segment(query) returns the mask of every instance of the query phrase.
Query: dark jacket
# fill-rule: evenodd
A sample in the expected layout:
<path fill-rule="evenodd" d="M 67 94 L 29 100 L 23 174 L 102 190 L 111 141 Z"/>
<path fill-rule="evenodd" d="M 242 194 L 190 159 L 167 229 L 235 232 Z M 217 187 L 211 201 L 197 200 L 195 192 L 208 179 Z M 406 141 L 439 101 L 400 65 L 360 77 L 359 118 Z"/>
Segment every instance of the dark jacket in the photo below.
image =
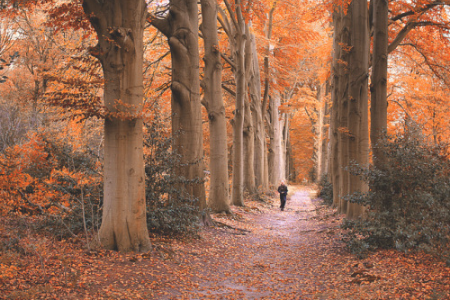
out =
<path fill-rule="evenodd" d="M 287 194 L 288 190 L 287 186 L 283 184 L 281 184 L 278 188 L 278 192 L 281 194 Z"/>

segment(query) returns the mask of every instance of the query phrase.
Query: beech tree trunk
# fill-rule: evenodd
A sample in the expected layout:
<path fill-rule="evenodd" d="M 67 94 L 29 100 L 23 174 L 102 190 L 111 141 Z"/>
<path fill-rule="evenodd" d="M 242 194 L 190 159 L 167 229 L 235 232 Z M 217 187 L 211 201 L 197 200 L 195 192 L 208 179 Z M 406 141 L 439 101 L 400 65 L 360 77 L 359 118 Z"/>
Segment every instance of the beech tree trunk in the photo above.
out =
<path fill-rule="evenodd" d="M 236 86 L 235 105 L 233 125 L 233 140 L 232 163 L 233 167 L 232 178 L 232 204 L 240 206 L 244 205 L 243 197 L 244 183 L 244 145 L 243 132 L 244 128 L 245 100 L 247 90 L 247 86 L 245 70 L 245 62 L 246 28 L 245 20 L 242 12 L 240 0 L 235 0 L 234 10 L 228 0 L 224 0 L 229 15 L 229 19 L 223 10 L 219 10 L 221 18 L 219 19 L 228 37 L 230 45 L 230 49 L 232 54 L 231 64 L 234 72 Z"/>
<path fill-rule="evenodd" d="M 255 148 L 254 131 L 254 127 L 252 114 L 250 100 L 251 98 L 249 94 L 251 92 L 248 88 L 252 71 L 253 60 L 252 45 L 251 46 L 252 41 L 250 37 L 250 23 L 245 25 L 245 34 L 246 38 L 245 43 L 245 53 L 244 57 L 245 71 L 245 80 L 246 84 L 245 89 L 245 103 L 244 128 L 243 132 L 244 146 L 244 167 L 243 165 L 244 173 L 244 190 L 245 190 L 252 194 L 256 192 L 254 165 L 254 152 Z"/>
<path fill-rule="evenodd" d="M 229 186 L 228 179 L 228 157 L 226 124 L 225 109 L 222 94 L 222 67 L 220 57 L 217 30 L 217 4 L 215 0 L 201 0 L 202 16 L 202 22 L 201 29 L 203 36 L 205 52 L 205 59 L 204 78 L 202 83 L 202 87 L 204 91 L 204 98 L 203 102 L 207 110 L 208 116 L 210 135 L 210 187 L 208 203 L 208 207 L 215 212 L 230 212 Z"/>
<path fill-rule="evenodd" d="M 388 0 L 375 0 L 373 6 L 373 50 L 371 86 L 371 104 L 370 108 L 371 118 L 371 123 L 370 136 L 372 148 L 373 162 L 376 167 L 380 168 L 384 163 L 385 158 L 377 146 L 381 137 L 387 128 L 387 70 L 388 48 Z"/>
<path fill-rule="evenodd" d="M 273 29 L 273 15 L 278 1 L 277 0 L 273 2 L 271 10 L 269 11 L 268 22 L 266 25 L 266 38 L 267 40 L 266 51 L 264 59 L 264 91 L 262 105 L 262 110 L 263 118 L 266 123 L 267 127 L 267 132 L 270 140 L 270 125 L 270 111 L 269 113 L 268 108 L 270 89 L 270 83 L 269 74 L 270 60 L 271 44 L 271 40 Z M 264 167 L 264 186 L 268 186 L 272 184 L 269 176 L 270 172 L 270 157 L 272 156 L 271 151 L 268 147 L 267 143 L 266 136 L 264 136 Z"/>
<path fill-rule="evenodd" d="M 278 93 L 274 93 L 274 94 L 270 99 L 270 121 L 269 134 L 270 138 L 269 153 L 269 181 L 272 186 L 277 186 L 282 178 L 281 175 L 281 166 L 282 162 L 281 157 L 282 149 L 281 145 L 282 129 L 280 125 L 279 114 L 278 109 L 280 105 L 280 96 Z"/>
<path fill-rule="evenodd" d="M 290 177 L 289 176 L 289 167 L 288 169 L 289 162 L 288 155 L 289 151 L 288 146 L 290 145 L 289 140 L 289 114 L 284 113 L 282 139 L 282 151 L 281 156 L 282 154 L 281 173 L 281 180 L 285 180 Z"/>
<path fill-rule="evenodd" d="M 254 166 L 254 148 L 255 143 L 254 134 L 253 119 L 251 113 L 250 103 L 248 100 L 249 96 L 246 96 L 245 105 L 244 128 L 243 134 L 244 144 L 244 190 L 250 193 L 255 193 L 256 191 L 255 177 Z"/>
<path fill-rule="evenodd" d="M 245 63 L 244 58 L 245 52 L 245 25 L 240 6 L 240 1 L 236 1 L 236 10 L 237 26 L 235 32 L 235 61 L 236 67 L 235 74 L 236 88 L 235 113 L 233 131 L 233 145 L 234 149 L 233 154 L 233 166 L 232 189 L 232 204 L 239 206 L 244 206 L 243 195 L 243 183 L 244 185 L 243 170 L 244 165 L 243 162 L 244 155 L 243 154 L 243 134 L 244 122 L 246 85 L 245 78 Z"/>
<path fill-rule="evenodd" d="M 104 102 L 110 114 L 105 121 L 104 164 L 104 192 L 102 224 L 98 234 L 101 245 L 106 248 L 118 250 L 122 252 L 135 251 L 147 251 L 151 248 L 146 221 L 145 182 L 143 153 L 143 123 L 140 115 L 143 102 L 143 33 L 147 15 L 146 2 L 142 0 L 120 0 L 106 1 L 84 0 L 83 7 L 98 35 L 98 45 L 90 49 L 91 54 L 98 58 L 103 68 L 105 82 L 104 89 Z"/>
<path fill-rule="evenodd" d="M 349 62 L 350 50 L 348 46 L 350 45 L 350 38 L 351 14 L 350 10 L 345 14 L 344 8 L 339 6 L 335 8 L 333 15 L 335 32 L 333 46 L 334 51 L 333 60 L 333 83 L 332 100 L 333 104 L 332 125 L 332 165 L 333 203 L 341 213 L 346 213 L 347 209 L 347 202 L 343 201 L 342 197 L 348 194 L 349 172 L 343 168 L 349 164 L 348 147 L 348 98 L 349 76 L 348 68 Z"/>
<path fill-rule="evenodd" d="M 265 158 L 266 149 L 265 146 L 265 128 L 262 110 L 261 95 L 261 82 L 257 52 L 256 47 L 256 43 L 254 34 L 250 34 L 252 57 L 251 75 L 250 77 L 249 86 L 251 101 L 251 109 L 253 121 L 254 133 L 254 164 L 255 184 L 257 188 L 267 188 L 267 181 L 264 180 Z"/>
<path fill-rule="evenodd" d="M 198 11 L 197 0 L 170 0 L 170 12 L 166 19 L 154 19 L 150 22 L 167 37 L 171 51 L 172 65 L 172 97 L 171 101 L 172 117 L 173 150 L 175 155 L 179 155 L 179 164 L 175 171 L 175 175 L 181 182 L 177 185 L 182 197 L 188 197 L 198 200 L 199 209 L 204 209 L 206 205 L 206 199 L 204 183 L 203 144 L 203 135 L 201 111 L 199 67 L 198 28 Z"/>
<path fill-rule="evenodd" d="M 315 163 L 316 183 L 320 180 L 323 170 L 323 165 L 325 160 L 324 157 L 323 145 L 324 135 L 324 123 L 326 106 L 325 93 L 325 89 L 324 84 L 320 84 L 317 89 L 317 99 L 319 104 L 318 113 L 318 119 L 316 125 L 315 131 L 316 135 L 314 143 L 315 155 Z"/>
<path fill-rule="evenodd" d="M 329 81 L 327 81 L 325 90 L 324 117 L 323 123 L 324 123 L 323 129 L 322 152 L 323 152 L 322 157 L 323 157 L 322 162 L 321 175 L 326 175 L 331 183 L 330 176 L 330 171 L 329 164 L 330 166 L 331 144 L 331 139 L 330 134 L 331 136 L 330 104 L 328 100 L 328 97 L 330 93 L 330 86 Z"/>
<path fill-rule="evenodd" d="M 369 48 L 368 10 L 366 0 L 352 0 L 351 18 L 352 22 L 351 33 L 351 44 L 352 48 L 351 52 L 349 70 L 350 68 L 349 105 L 349 130 L 348 147 L 350 164 L 356 163 L 362 167 L 368 167 L 369 158 L 368 127 L 368 86 Z M 368 185 L 358 176 L 350 175 L 349 186 L 348 193 L 362 192 L 363 193 L 368 191 Z M 346 213 L 348 218 L 356 218 L 362 216 L 364 211 L 364 207 L 355 203 L 348 203 Z"/>

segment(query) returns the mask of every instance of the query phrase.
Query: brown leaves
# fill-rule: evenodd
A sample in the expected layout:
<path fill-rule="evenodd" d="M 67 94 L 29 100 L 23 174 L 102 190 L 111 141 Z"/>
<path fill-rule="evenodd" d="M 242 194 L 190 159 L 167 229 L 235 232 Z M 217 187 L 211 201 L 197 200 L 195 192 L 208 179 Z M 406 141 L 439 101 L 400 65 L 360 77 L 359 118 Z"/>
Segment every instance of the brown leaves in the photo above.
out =
<path fill-rule="evenodd" d="M 353 279 L 349 282 L 353 283 L 357 283 L 360 284 L 364 282 L 368 282 L 369 283 L 379 279 L 381 279 L 382 278 L 376 275 L 369 274 L 367 269 L 359 269 L 355 271 L 350 275 L 355 279 Z M 371 268 L 373 265 L 371 263 L 365 262 L 364 265 L 367 268 Z"/>
<path fill-rule="evenodd" d="M 433 297 L 444 299 L 449 296 L 450 280 L 450 268 L 442 262 L 422 253 L 404 254 L 392 250 L 373 253 L 363 260 L 358 259 L 346 251 L 341 241 L 342 229 L 335 226 L 343 219 L 331 209 L 309 200 L 307 191 L 292 187 L 286 211 L 280 212 L 277 208 L 278 198 L 269 203 L 247 200 L 248 207 L 242 208 L 232 207 L 236 217 L 218 214 L 212 217 L 227 226 L 204 228 L 199 239 L 152 237 L 153 251 L 140 254 L 121 254 L 105 250 L 86 251 L 82 242 L 76 240 L 64 241 L 49 240 L 39 236 L 20 237 L 15 247 L 3 247 L 4 251 L 0 252 L 0 294 L 11 298 L 94 299 L 248 299 L 382 299 L 425 299 Z M 18 235 L 17 230 L 1 221 L 0 226 L 0 245 L 7 245 L 9 240 Z M 245 230 L 246 235 L 235 234 Z"/>

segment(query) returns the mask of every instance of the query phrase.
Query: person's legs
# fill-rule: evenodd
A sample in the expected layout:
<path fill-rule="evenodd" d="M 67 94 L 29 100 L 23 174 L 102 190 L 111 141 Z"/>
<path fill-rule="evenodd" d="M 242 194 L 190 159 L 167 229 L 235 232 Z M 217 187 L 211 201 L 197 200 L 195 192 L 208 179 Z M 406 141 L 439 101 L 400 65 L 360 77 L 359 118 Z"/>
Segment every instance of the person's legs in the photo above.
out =
<path fill-rule="evenodd" d="M 286 202 L 286 195 L 280 194 L 280 201 L 281 203 L 280 208 L 283 212 Z"/>

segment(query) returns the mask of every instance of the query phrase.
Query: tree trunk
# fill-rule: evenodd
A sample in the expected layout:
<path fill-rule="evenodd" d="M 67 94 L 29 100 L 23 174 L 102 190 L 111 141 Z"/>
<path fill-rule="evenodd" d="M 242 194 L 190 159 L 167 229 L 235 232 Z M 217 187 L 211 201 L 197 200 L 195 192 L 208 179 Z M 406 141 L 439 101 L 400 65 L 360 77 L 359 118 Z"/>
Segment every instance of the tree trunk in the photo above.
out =
<path fill-rule="evenodd" d="M 253 119 L 251 113 L 250 103 L 248 100 L 249 96 L 246 96 L 245 107 L 244 128 L 243 132 L 244 146 L 244 190 L 252 194 L 256 192 L 255 176 L 254 167 L 254 155 L 255 143 L 254 134 Z"/>
<path fill-rule="evenodd" d="M 281 173 L 281 180 L 285 180 L 289 177 L 288 172 L 288 162 L 289 162 L 288 158 L 289 134 L 289 114 L 284 113 L 283 129 L 282 136 L 282 149 L 281 156 L 282 154 Z"/>
<path fill-rule="evenodd" d="M 351 18 L 352 22 L 351 33 L 351 45 L 352 47 L 349 66 L 350 74 L 349 99 L 349 135 L 348 142 L 349 160 L 350 164 L 356 163 L 362 167 L 368 167 L 368 157 L 369 153 L 368 144 L 368 88 L 369 44 L 368 13 L 366 0 L 352 0 Z M 352 194 L 356 192 L 364 192 L 368 191 L 368 185 L 358 176 L 350 175 L 348 194 Z M 364 206 L 354 203 L 348 203 L 347 208 L 347 218 L 356 218 L 362 216 L 364 210 Z"/>
<path fill-rule="evenodd" d="M 382 136 L 387 128 L 387 70 L 388 48 L 388 0 L 375 0 L 373 7 L 373 27 L 374 31 L 373 46 L 372 72 L 371 83 L 371 105 L 370 109 L 371 117 L 371 123 L 370 136 L 372 148 L 373 162 L 376 167 L 381 168 L 385 159 L 382 153 L 377 146 Z"/>
<path fill-rule="evenodd" d="M 100 2 L 92 0 L 84 0 L 83 7 L 97 33 L 98 39 L 98 45 L 91 49 L 91 54 L 95 56 L 100 60 L 103 69 L 105 82 L 104 91 L 104 102 L 110 114 L 105 121 L 104 166 L 104 192 L 102 224 L 99 233 L 99 238 L 101 245 L 108 249 L 116 249 L 122 252 L 133 251 L 148 251 L 151 247 L 146 220 L 145 183 L 143 152 L 143 123 L 140 115 L 143 102 L 143 33 L 147 14 L 145 1 L 137 0 Z"/>
<path fill-rule="evenodd" d="M 199 70 L 198 27 L 198 11 L 197 0 L 170 0 L 170 12 L 166 19 L 154 19 L 150 22 L 168 38 L 172 61 L 172 97 L 171 102 L 172 118 L 173 149 L 175 156 L 179 158 L 179 162 L 174 174 L 179 182 L 177 186 L 181 197 L 187 197 L 198 200 L 198 205 L 201 210 L 206 207 L 206 199 L 204 183 L 203 152 L 203 135 L 201 111 Z"/>
<path fill-rule="evenodd" d="M 222 67 L 220 59 L 217 30 L 217 5 L 215 0 L 201 0 L 202 16 L 202 23 L 201 30 L 203 34 L 205 53 L 205 60 L 204 78 L 202 84 L 204 92 L 204 102 L 208 115 L 210 135 L 210 187 L 208 203 L 209 208 L 215 212 L 230 211 L 228 172 L 228 163 L 226 121 L 224 104 L 222 96 L 222 89 L 221 85 L 222 75 Z"/>
<path fill-rule="evenodd" d="M 318 182 L 322 175 L 324 160 L 323 142 L 324 138 L 324 124 L 326 104 L 325 95 L 325 89 L 324 84 L 320 84 L 317 89 L 317 98 L 319 106 L 318 109 L 318 119 L 316 123 L 316 130 L 315 128 L 316 135 L 315 142 L 314 140 L 315 145 L 314 150 L 315 148 L 315 164 L 316 182 Z"/>
<path fill-rule="evenodd" d="M 281 177 L 281 141 L 282 129 L 280 123 L 278 109 L 280 105 L 280 96 L 278 93 L 274 93 L 274 94 L 270 99 L 270 125 L 269 134 L 270 138 L 269 161 L 269 180 L 271 186 L 277 186 L 282 178 Z"/>
<path fill-rule="evenodd" d="M 243 135 L 244 143 L 244 190 L 245 190 L 252 194 L 256 192 L 254 165 L 254 148 L 255 143 L 254 136 L 254 126 L 251 108 L 249 90 L 248 88 L 252 72 L 253 56 L 251 44 L 250 31 L 251 23 L 245 25 L 245 34 L 246 38 L 245 43 L 245 54 L 244 58 L 245 68 L 245 80 L 246 84 L 245 89 L 245 110 Z"/>
<path fill-rule="evenodd" d="M 273 30 L 273 15 L 278 1 L 277 0 L 273 2 L 271 10 L 269 11 L 268 22 L 266 25 L 266 37 L 267 41 L 266 51 L 264 59 L 264 92 L 263 96 L 262 107 L 263 121 L 266 120 L 267 129 L 264 130 L 268 133 L 270 140 L 270 132 L 271 128 L 270 121 L 270 113 L 268 112 L 268 108 L 270 89 L 269 69 L 270 65 L 271 41 L 272 34 Z M 270 162 L 272 154 L 268 148 L 266 136 L 264 136 L 264 176 L 264 182 L 263 186 L 268 186 L 272 183 L 269 177 L 270 171 Z M 263 127 L 266 128 L 266 126 Z"/>
<path fill-rule="evenodd" d="M 250 34 L 252 57 L 251 75 L 250 77 L 249 86 L 251 101 L 251 106 L 254 131 L 254 162 L 255 184 L 257 188 L 268 188 L 264 183 L 264 159 L 266 151 L 264 142 L 265 140 L 265 129 L 262 111 L 261 94 L 261 82 L 258 59 L 255 38 L 254 34 Z"/>
<path fill-rule="evenodd" d="M 328 96 L 330 93 L 330 88 L 329 81 L 327 81 L 325 91 L 324 115 L 324 119 L 323 124 L 324 122 L 323 131 L 322 150 L 323 154 L 322 155 L 323 159 L 322 164 L 321 174 L 325 175 L 329 178 L 330 174 L 330 170 L 329 165 L 330 165 L 331 145 L 331 140 L 330 133 L 331 135 L 330 116 L 329 118 L 330 112 L 330 104 L 328 100 Z"/>
<path fill-rule="evenodd" d="M 350 28 L 351 22 L 350 18 L 351 14 L 350 9 L 346 14 L 343 7 L 336 7 L 333 15 L 335 30 L 334 42 L 333 71 L 333 86 L 332 99 L 333 103 L 332 128 L 332 151 L 333 158 L 332 162 L 333 196 L 333 204 L 337 207 L 340 212 L 346 213 L 347 208 L 346 206 L 347 202 L 343 201 L 342 197 L 348 194 L 349 173 L 343 168 L 349 164 L 348 149 L 348 97 L 349 75 L 348 69 L 350 50 L 348 46 L 350 45 Z"/>
<path fill-rule="evenodd" d="M 236 13 L 237 25 L 235 33 L 235 51 L 234 55 L 236 68 L 235 73 L 236 89 L 235 110 L 235 114 L 233 130 L 233 145 L 234 149 L 233 154 L 233 167 L 232 190 L 232 204 L 239 206 L 244 206 L 243 195 L 243 185 L 244 181 L 243 174 L 243 157 L 244 159 L 243 150 L 243 134 L 244 122 L 246 85 L 245 78 L 245 61 L 244 57 L 245 53 L 245 24 L 240 5 L 240 1 L 236 0 Z"/>

